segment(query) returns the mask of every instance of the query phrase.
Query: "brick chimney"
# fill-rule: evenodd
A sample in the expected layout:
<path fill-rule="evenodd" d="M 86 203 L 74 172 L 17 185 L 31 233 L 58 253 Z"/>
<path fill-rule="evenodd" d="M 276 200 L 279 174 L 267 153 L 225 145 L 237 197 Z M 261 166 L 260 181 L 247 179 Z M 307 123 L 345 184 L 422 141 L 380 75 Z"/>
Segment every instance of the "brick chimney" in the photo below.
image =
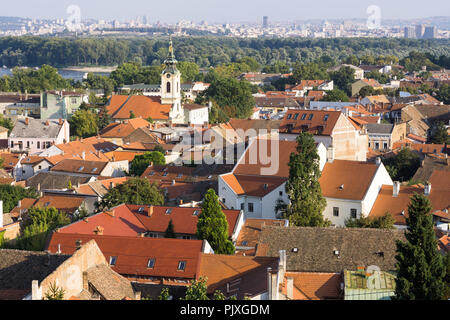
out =
<path fill-rule="evenodd" d="M 45 125 L 48 126 L 49 126 L 50 122 L 49 124 L 49 120 L 46 120 Z"/>
<path fill-rule="evenodd" d="M 25 119 L 25 125 L 29 126 L 27 125 L 29 125 L 29 120 L 27 116 Z"/>

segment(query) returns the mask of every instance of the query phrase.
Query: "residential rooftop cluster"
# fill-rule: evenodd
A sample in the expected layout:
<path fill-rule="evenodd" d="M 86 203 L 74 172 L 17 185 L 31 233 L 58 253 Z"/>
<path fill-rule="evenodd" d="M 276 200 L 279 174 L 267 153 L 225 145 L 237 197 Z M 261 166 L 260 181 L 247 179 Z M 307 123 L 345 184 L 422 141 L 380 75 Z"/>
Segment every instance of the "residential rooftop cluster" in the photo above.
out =
<path fill-rule="evenodd" d="M 71 135 L 74 114 L 85 107 L 87 94 L 67 91 L 47 91 L 37 95 L 17 94 L 0 94 L 0 114 L 11 121 L 12 128 L 0 128 L 0 299 L 23 300 L 50 299 L 59 289 L 64 300 L 124 300 L 157 299 L 163 289 L 168 289 L 170 299 L 183 298 L 192 282 L 206 279 L 207 295 L 212 298 L 218 289 L 227 298 L 263 300 L 388 300 L 395 296 L 397 240 L 405 242 L 411 197 L 420 193 L 430 201 L 436 249 L 441 255 L 450 254 L 450 149 L 447 142 L 441 143 L 434 140 L 443 133 L 446 142 L 450 131 L 450 106 L 428 93 L 407 94 L 407 89 L 427 83 L 438 88 L 448 84 L 448 70 L 433 72 L 427 81 L 412 73 L 383 85 L 366 75 L 375 71 L 389 76 L 398 65 L 341 65 L 334 70 L 354 69 L 350 101 L 328 99 L 335 89 L 333 79 L 304 79 L 295 84 L 286 84 L 283 90 L 262 90 L 265 86 L 290 74 L 242 73 L 237 79 L 258 86 L 250 117 L 213 123 L 210 118 L 213 103 L 195 104 L 196 97 L 206 91 L 211 84 L 199 82 L 183 86 L 171 43 L 159 85 L 124 85 L 110 95 L 100 115 L 109 117 L 111 122 L 90 137 L 82 138 Z M 326 203 L 321 215 L 330 222 L 328 227 L 297 226 L 284 215 L 280 204 L 290 205 L 291 197 L 286 187 L 294 171 L 290 165 L 293 155 L 303 152 L 315 153 L 320 192 Z M 226 225 L 225 237 L 234 247 L 227 255 L 214 248 L 214 243 L 202 237 L 200 219 L 211 207 L 218 208 Z M 54 208 L 68 221 L 48 228 L 38 247 L 31 246 L 25 232 L 39 211 Z M 390 228 L 349 227 L 349 221 L 376 220 L 390 215 L 393 221 Z M 400 89 L 400 96 L 390 96 L 383 93 L 360 95 L 361 91 L 392 89 Z M 315 141 L 307 151 L 299 146 L 298 138 L 306 133 Z M 205 206 L 212 192 L 218 197 L 214 205 Z M 382 285 L 376 288 L 369 284 L 375 275 Z M 152 191 L 141 191 L 148 183 Z"/>

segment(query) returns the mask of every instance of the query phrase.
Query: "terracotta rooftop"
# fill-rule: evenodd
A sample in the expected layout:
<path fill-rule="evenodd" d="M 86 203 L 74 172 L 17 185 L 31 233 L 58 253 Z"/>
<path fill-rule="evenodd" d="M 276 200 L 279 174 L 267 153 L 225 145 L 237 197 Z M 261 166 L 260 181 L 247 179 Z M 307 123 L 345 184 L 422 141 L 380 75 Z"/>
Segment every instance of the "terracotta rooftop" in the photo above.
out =
<path fill-rule="evenodd" d="M 64 212 L 71 215 L 79 208 L 80 208 L 86 198 L 82 197 L 78 197 L 62 195 L 44 195 L 43 197 L 39 198 L 33 207 L 47 208 L 53 207 L 60 211 Z"/>
<path fill-rule="evenodd" d="M 375 175 L 378 166 L 373 163 L 355 161 L 345 160 L 335 160 L 332 162 L 327 162 L 324 167 L 319 181 L 321 186 L 323 196 L 331 198 L 344 199 L 359 200 L 363 199 Z M 359 174 L 355 174 L 356 171 Z"/>
<path fill-rule="evenodd" d="M 130 119 L 130 113 L 133 112 L 136 117 L 140 117 L 146 119 L 150 117 L 154 120 L 168 120 L 171 105 L 162 105 L 160 97 L 152 96 L 127 96 L 126 101 L 122 103 L 123 99 L 119 98 L 120 99 L 111 100 L 109 104 L 106 107 L 109 114 L 115 119 Z"/>
<path fill-rule="evenodd" d="M 319 110 L 301 110 L 290 109 L 287 112 L 280 127 L 280 133 L 300 133 L 305 131 L 317 135 L 324 135 L 328 136 L 332 134 L 334 128 L 341 114 L 341 111 Z"/>
<path fill-rule="evenodd" d="M 96 175 L 100 175 L 108 163 L 103 161 L 92 161 L 73 159 L 64 159 L 49 170 L 55 172 L 64 172 L 80 174 Z"/>
<path fill-rule="evenodd" d="M 285 296 L 287 294 L 286 287 L 287 278 L 293 278 L 293 283 L 294 287 L 293 294 L 293 300 L 333 300 L 342 298 L 341 293 L 340 286 L 343 281 L 342 275 L 338 273 L 300 272 L 287 272 L 285 274 L 282 292 Z"/>
<path fill-rule="evenodd" d="M 115 263 L 110 267 L 115 271 L 121 275 L 134 277 L 135 276 L 164 277 L 172 278 L 191 279 L 196 278 L 199 260 L 199 256 L 202 251 L 204 244 L 202 240 L 189 240 L 158 238 L 97 235 L 76 234 L 62 233 L 54 232 L 51 236 L 49 244 L 47 248 L 50 252 L 57 252 L 59 248 L 63 254 L 73 254 L 77 248 L 76 242 L 80 240 L 82 244 L 94 239 L 108 262 L 113 261 L 115 256 Z M 185 266 L 184 270 L 178 270 L 179 261 L 185 261 Z M 154 263 L 153 267 L 148 267 L 150 259 L 154 259 Z"/>

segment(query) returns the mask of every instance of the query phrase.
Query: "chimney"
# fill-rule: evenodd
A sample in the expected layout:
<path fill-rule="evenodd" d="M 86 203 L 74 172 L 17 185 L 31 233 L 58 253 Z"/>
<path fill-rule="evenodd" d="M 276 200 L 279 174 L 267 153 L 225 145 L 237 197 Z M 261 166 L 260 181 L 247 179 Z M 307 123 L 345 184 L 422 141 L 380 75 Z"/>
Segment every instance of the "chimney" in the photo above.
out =
<path fill-rule="evenodd" d="M 88 275 L 86 270 L 82 274 L 82 281 L 83 289 L 87 291 L 89 291 Z"/>
<path fill-rule="evenodd" d="M 3 228 L 3 202 L 4 201 L 0 200 L 0 228 Z"/>
<path fill-rule="evenodd" d="M 172 180 L 172 185 L 175 185 L 175 180 Z"/>
<path fill-rule="evenodd" d="M 286 250 L 280 250 L 279 253 L 279 265 L 278 270 L 281 282 L 284 278 L 284 275 L 286 271 L 286 261 L 287 263 L 286 254 Z"/>
<path fill-rule="evenodd" d="M 46 126 L 49 126 L 49 122 L 48 119 L 45 123 Z"/>
<path fill-rule="evenodd" d="M 288 277 L 286 281 L 286 295 L 288 300 L 292 300 L 294 299 L 293 294 L 293 287 L 294 279 L 292 277 Z"/>
<path fill-rule="evenodd" d="M 329 146 L 327 150 L 327 161 L 330 163 L 334 161 L 335 154 L 335 150 L 333 146 Z"/>
<path fill-rule="evenodd" d="M 26 88 L 25 91 L 25 100 L 28 100 L 28 92 Z"/>
<path fill-rule="evenodd" d="M 42 300 L 42 288 L 39 288 L 39 284 L 38 280 L 33 280 L 32 283 L 32 295 L 31 299 L 34 300 Z"/>
<path fill-rule="evenodd" d="M 85 160 L 85 157 L 86 155 L 84 151 L 82 153 L 82 159 Z"/>
<path fill-rule="evenodd" d="M 426 196 L 430 195 L 431 189 L 431 183 L 427 182 L 425 185 L 424 189 L 424 193 Z"/>
<path fill-rule="evenodd" d="M 25 119 L 25 125 L 29 126 L 27 125 L 29 125 L 29 120 L 27 116 Z"/>
<path fill-rule="evenodd" d="M 110 189 L 113 189 L 115 186 L 114 182 L 110 182 Z"/>
<path fill-rule="evenodd" d="M 376 164 L 378 167 L 381 163 L 381 159 L 382 158 L 378 157 L 376 159 Z"/>
<path fill-rule="evenodd" d="M 61 254 L 61 246 L 59 243 L 57 247 L 58 248 L 56 253 L 59 254 Z"/>
<path fill-rule="evenodd" d="M 110 211 L 109 211 L 104 212 L 112 217 L 114 217 L 115 216 L 114 209 Z"/>
<path fill-rule="evenodd" d="M 148 208 L 148 209 L 147 213 L 150 218 L 153 214 L 153 210 L 154 208 L 151 204 Z"/>
<path fill-rule="evenodd" d="M 103 235 L 104 228 L 101 226 L 97 226 L 95 230 L 94 229 L 94 234 L 99 235 Z"/>
<path fill-rule="evenodd" d="M 396 181 L 394 181 L 393 188 L 393 197 L 397 197 L 399 193 L 400 189 L 400 182 Z"/>

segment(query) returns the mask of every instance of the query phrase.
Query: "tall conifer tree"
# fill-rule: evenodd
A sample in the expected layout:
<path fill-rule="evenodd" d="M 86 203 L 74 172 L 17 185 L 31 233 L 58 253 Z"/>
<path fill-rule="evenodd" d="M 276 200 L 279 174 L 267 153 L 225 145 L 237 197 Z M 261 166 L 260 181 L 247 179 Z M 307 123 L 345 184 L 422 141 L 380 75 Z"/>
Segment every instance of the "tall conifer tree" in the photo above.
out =
<path fill-rule="evenodd" d="M 408 210 L 409 217 L 406 218 L 407 228 L 405 235 L 407 242 L 397 241 L 397 253 L 396 258 L 397 262 L 396 299 L 401 300 L 436 300 L 443 299 L 444 295 L 445 285 L 444 279 L 446 272 L 443 262 L 443 258 L 438 250 L 436 237 L 433 228 L 433 224 L 431 212 L 431 205 L 429 200 L 424 194 L 413 194 Z"/>

